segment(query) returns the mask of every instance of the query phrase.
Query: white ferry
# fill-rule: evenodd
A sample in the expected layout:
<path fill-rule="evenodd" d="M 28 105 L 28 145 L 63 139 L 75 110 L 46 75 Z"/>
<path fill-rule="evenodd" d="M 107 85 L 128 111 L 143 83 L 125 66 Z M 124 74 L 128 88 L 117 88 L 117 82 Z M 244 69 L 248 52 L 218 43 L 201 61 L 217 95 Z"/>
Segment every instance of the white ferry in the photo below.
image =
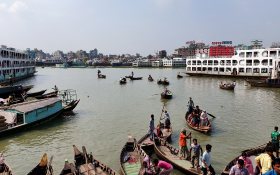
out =
<path fill-rule="evenodd" d="M 8 48 L 7 46 L 1 45 L 0 50 L 0 83 L 6 83 L 18 81 L 20 80 L 34 75 L 35 71 L 35 60 L 31 59 L 27 53 L 22 51 L 17 50 L 13 48 Z"/>
<path fill-rule="evenodd" d="M 190 57 L 186 59 L 186 74 L 191 75 L 200 75 L 221 76 L 244 77 L 255 77 L 257 78 L 270 76 L 273 66 L 273 60 L 280 58 L 280 48 L 267 48 L 265 49 L 238 50 L 236 50 L 234 56 L 216 57 L 210 57 L 206 55 L 206 54 L 194 57 Z"/>

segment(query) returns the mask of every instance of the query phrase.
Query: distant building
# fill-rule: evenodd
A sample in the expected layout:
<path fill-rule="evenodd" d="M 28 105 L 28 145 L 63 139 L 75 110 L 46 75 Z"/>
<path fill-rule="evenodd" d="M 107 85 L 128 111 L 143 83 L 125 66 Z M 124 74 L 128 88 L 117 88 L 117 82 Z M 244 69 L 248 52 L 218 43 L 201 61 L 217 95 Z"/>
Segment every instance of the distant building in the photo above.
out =
<path fill-rule="evenodd" d="M 89 53 L 89 58 L 92 59 L 99 57 L 98 56 L 98 50 L 95 48 L 94 50 L 90 50 Z"/>
<path fill-rule="evenodd" d="M 166 58 L 167 57 L 167 53 L 166 50 L 161 50 L 161 52 L 160 50 L 158 54 L 159 58 Z"/>
<path fill-rule="evenodd" d="M 172 67 L 173 66 L 173 62 L 172 59 L 170 59 L 164 58 L 166 59 L 162 59 L 163 67 Z"/>

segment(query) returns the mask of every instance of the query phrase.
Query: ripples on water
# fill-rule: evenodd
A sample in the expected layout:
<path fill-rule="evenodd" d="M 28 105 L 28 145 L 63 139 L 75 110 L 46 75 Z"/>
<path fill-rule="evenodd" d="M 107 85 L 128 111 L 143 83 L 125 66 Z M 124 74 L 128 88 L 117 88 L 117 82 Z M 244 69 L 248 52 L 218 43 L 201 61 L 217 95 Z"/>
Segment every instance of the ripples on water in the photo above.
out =
<path fill-rule="evenodd" d="M 280 110 L 280 89 L 252 88 L 242 80 L 237 80 L 237 85 L 234 92 L 219 89 L 218 84 L 224 80 L 231 81 L 231 79 L 204 77 L 185 77 L 181 79 L 176 78 L 177 73 L 185 69 L 148 69 L 116 68 L 100 68 L 103 74 L 107 75 L 107 79 L 97 79 L 97 69 L 79 69 L 39 68 L 36 76 L 21 83 L 35 85 L 33 91 L 41 90 L 46 88 L 50 91 L 55 84 L 61 89 L 77 89 L 78 97 L 82 100 L 75 110 L 75 115 L 65 117 L 45 124 L 28 131 L 6 138 L 1 138 L 0 145 L 0 150 L 6 154 L 6 160 L 13 169 L 15 174 L 26 174 L 39 163 L 40 158 L 44 152 L 54 156 L 53 163 L 56 175 L 63 169 L 64 159 L 73 160 L 73 154 L 72 145 L 75 144 L 79 147 L 86 145 L 88 152 L 92 151 L 96 157 L 114 169 L 119 171 L 119 158 L 121 149 L 125 143 L 128 135 L 132 135 L 139 139 L 147 132 L 150 115 L 155 113 L 155 120 L 158 121 L 162 107 L 165 104 L 170 114 L 173 127 L 173 145 L 177 147 L 179 131 L 186 126 L 184 119 L 188 97 L 193 97 L 194 103 L 217 117 L 213 121 L 213 131 L 210 136 L 193 131 L 193 137 L 197 138 L 204 149 L 207 143 L 213 144 L 212 153 L 213 165 L 217 172 L 221 172 L 224 166 L 242 150 L 262 144 L 270 139 L 270 133 L 275 125 L 279 125 L 278 114 Z M 166 77 L 172 83 L 167 87 L 174 93 L 174 98 L 168 101 L 159 99 L 163 87 L 147 80 L 149 73 L 155 79 Z M 126 85 L 119 85 L 118 81 L 121 76 L 129 75 L 133 71 L 135 76 L 143 76 L 143 80 L 133 81 L 128 81 Z M 178 172 L 174 174 L 182 174 Z"/>

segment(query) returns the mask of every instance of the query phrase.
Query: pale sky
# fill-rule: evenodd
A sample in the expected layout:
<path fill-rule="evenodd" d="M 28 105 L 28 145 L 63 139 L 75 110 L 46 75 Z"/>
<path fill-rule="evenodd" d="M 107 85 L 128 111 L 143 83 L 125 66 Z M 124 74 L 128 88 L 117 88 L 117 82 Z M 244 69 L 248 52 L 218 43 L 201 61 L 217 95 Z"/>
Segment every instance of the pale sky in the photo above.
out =
<path fill-rule="evenodd" d="M 184 46 L 186 41 L 193 40 L 209 44 L 213 41 L 233 41 L 234 46 L 240 43 L 248 44 L 255 39 L 262 40 L 265 46 L 270 46 L 272 42 L 276 42 L 280 41 L 280 0 L 0 0 L 0 45 L 5 45 L 23 50 L 27 48 L 36 48 L 41 49 L 46 52 L 52 53 L 57 50 L 62 50 L 63 52 L 76 51 L 82 49 L 87 51 L 97 48 L 101 53 L 108 54 L 123 54 L 127 53 L 132 54 L 139 53 L 144 56 L 155 53 L 160 50 L 167 50 L 168 54 L 173 53 L 176 48 Z"/>

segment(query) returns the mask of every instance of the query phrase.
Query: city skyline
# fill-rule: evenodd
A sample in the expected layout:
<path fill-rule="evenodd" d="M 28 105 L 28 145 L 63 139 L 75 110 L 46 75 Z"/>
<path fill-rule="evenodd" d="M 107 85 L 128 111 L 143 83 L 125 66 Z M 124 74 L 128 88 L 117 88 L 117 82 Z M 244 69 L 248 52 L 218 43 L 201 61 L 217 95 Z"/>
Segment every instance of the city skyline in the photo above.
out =
<path fill-rule="evenodd" d="M 46 52 L 51 53 L 57 50 L 61 50 L 65 53 L 71 51 L 84 50 L 88 51 L 97 48 L 99 52 L 106 54 L 134 54 L 139 53 L 144 56 L 155 53 L 160 50 L 167 50 L 168 54 L 172 54 L 176 48 L 184 46 L 186 41 L 193 40 L 209 44 L 213 41 L 221 41 L 226 40 L 233 41 L 234 46 L 241 43 L 247 44 L 256 39 L 263 41 L 264 46 L 268 47 L 274 42 L 280 41 L 278 33 L 279 25 L 275 19 L 280 13 L 277 8 L 280 4 L 277 0 L 264 1 L 260 0 L 236 0 L 232 1 L 216 0 L 209 1 L 197 0 L 144 0 L 140 1 L 118 0 L 85 0 L 81 1 L 69 0 L 62 0 L 58 1 L 50 0 L 0 0 L 1 44 L 23 50 L 27 48 L 37 48 Z"/>

